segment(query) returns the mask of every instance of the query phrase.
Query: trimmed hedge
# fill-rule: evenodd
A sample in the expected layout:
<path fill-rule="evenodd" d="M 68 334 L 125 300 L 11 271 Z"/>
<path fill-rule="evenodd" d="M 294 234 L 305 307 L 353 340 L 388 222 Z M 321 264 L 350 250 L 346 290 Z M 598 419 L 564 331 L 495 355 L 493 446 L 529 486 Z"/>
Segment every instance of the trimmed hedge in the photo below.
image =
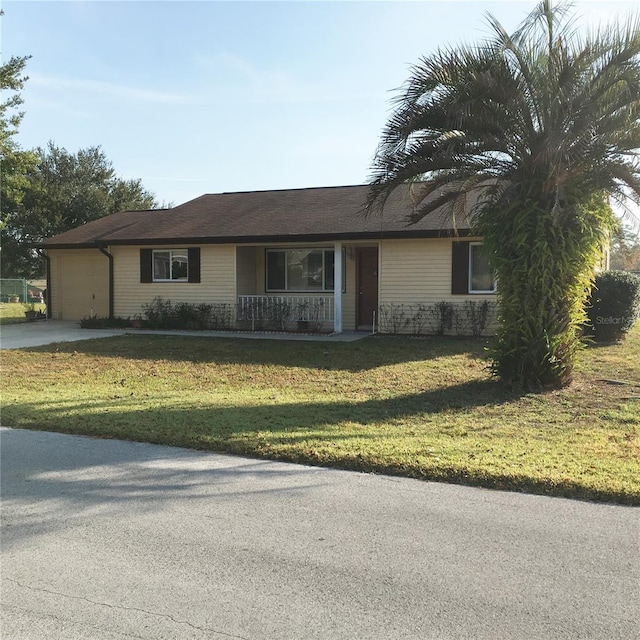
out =
<path fill-rule="evenodd" d="M 592 336 L 596 342 L 609 342 L 622 340 L 637 320 L 640 309 L 640 277 L 631 273 L 623 271 L 609 271 L 599 274 L 596 278 L 587 308 L 590 325 L 587 329 L 587 334 Z"/>

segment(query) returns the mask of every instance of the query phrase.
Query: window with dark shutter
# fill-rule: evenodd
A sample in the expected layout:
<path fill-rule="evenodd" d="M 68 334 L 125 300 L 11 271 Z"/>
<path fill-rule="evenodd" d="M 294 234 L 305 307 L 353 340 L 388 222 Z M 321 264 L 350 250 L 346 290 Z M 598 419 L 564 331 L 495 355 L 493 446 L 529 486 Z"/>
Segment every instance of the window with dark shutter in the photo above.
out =
<path fill-rule="evenodd" d="M 201 264 L 199 247 L 194 247 L 187 249 L 140 249 L 140 283 L 163 282 L 180 282 L 201 283 Z"/>
<path fill-rule="evenodd" d="M 451 285 L 452 283 L 451 293 L 455 295 L 469 294 L 469 241 L 454 241 L 452 244 L 452 276 Z"/>

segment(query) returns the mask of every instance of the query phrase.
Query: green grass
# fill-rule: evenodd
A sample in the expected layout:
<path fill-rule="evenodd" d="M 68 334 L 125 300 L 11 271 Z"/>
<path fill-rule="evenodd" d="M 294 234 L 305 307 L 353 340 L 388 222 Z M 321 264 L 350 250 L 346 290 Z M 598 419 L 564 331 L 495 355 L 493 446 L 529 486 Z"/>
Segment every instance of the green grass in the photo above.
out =
<path fill-rule="evenodd" d="M 640 325 L 623 344 L 585 349 L 574 383 L 567 389 L 541 394 L 517 395 L 504 389 L 488 375 L 481 342 L 460 339 L 370 338 L 354 343 L 289 342 L 264 340 L 182 338 L 157 336 L 127 336 L 3 352 L 3 425 L 134 440 L 374 472 L 569 497 L 640 504 Z"/>
<path fill-rule="evenodd" d="M 0 303 L 0 325 L 17 323 L 26 321 L 25 314 L 26 309 L 31 308 L 31 303 Z M 37 311 L 46 312 L 46 304 L 34 303 L 33 308 Z"/>

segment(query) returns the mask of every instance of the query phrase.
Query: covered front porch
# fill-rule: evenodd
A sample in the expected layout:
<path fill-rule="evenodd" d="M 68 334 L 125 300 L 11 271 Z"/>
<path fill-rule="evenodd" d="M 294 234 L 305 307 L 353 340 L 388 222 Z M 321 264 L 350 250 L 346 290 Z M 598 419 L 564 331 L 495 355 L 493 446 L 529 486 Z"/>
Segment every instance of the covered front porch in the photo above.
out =
<path fill-rule="evenodd" d="M 283 244 L 243 246 L 236 246 L 237 323 L 245 329 L 254 330 L 269 328 L 274 330 L 342 333 L 346 331 L 373 329 L 378 303 L 378 246 L 371 244 L 336 243 L 311 243 L 303 245 Z"/>

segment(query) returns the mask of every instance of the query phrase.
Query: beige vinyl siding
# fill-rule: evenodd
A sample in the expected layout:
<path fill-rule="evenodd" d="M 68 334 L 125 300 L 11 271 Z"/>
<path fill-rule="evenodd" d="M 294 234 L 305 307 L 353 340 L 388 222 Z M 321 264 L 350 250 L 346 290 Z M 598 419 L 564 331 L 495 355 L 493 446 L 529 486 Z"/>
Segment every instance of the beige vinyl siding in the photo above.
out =
<path fill-rule="evenodd" d="M 107 257 L 96 249 L 75 249 L 73 250 L 49 250 L 50 280 L 51 285 L 50 298 L 52 318 L 59 320 L 79 320 L 85 317 L 97 316 L 106 317 L 109 312 L 109 266 Z"/>
<path fill-rule="evenodd" d="M 110 251 L 114 258 L 114 315 L 118 317 L 134 317 L 142 312 L 142 306 L 151 302 L 154 298 L 159 297 L 172 302 L 205 303 L 222 303 L 235 304 L 236 296 L 236 270 L 235 245 L 200 245 L 201 283 L 175 282 L 162 282 L 140 283 L 140 248 L 163 249 L 172 249 L 189 248 L 185 245 L 172 245 L 170 246 L 139 247 L 121 246 L 111 247 Z"/>
<path fill-rule="evenodd" d="M 467 300 L 486 300 L 495 301 L 495 294 L 479 294 L 455 295 L 451 293 L 452 267 L 452 239 L 418 239 L 414 240 L 389 240 L 381 243 L 380 256 L 379 305 L 410 305 L 423 304 L 428 305 L 443 301 L 462 304 Z"/>

